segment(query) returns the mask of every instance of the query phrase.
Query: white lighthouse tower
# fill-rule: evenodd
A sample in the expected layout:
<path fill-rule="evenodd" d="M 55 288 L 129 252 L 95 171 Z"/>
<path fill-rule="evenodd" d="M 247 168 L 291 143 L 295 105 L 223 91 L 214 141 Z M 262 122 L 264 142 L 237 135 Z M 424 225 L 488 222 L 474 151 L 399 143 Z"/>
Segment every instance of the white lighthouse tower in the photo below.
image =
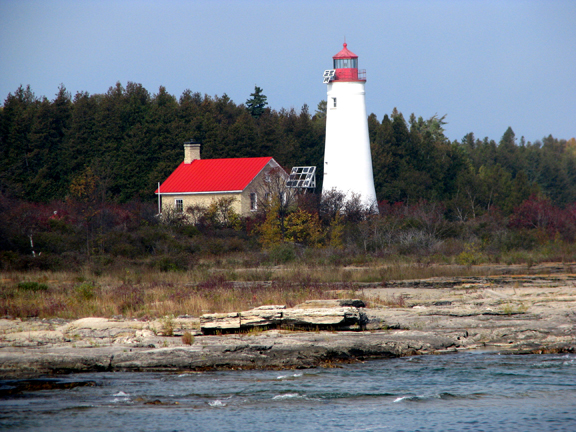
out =
<path fill-rule="evenodd" d="M 370 206 L 376 203 L 376 196 L 374 184 L 372 164 L 365 99 L 365 70 L 358 70 L 358 56 L 351 52 L 344 42 L 342 50 L 333 57 L 333 69 L 324 72 L 324 82 L 327 86 L 326 140 L 325 145 L 323 185 L 323 193 L 334 190 L 345 193 L 347 200 L 354 195 L 360 196 L 362 204 Z"/>

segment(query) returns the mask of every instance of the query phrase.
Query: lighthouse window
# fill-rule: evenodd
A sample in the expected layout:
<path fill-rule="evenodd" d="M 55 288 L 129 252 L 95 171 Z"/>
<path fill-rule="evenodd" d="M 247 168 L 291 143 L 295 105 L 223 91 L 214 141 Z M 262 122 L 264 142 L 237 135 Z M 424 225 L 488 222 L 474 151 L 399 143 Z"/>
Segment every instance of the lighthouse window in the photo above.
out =
<path fill-rule="evenodd" d="M 332 108 L 336 108 L 337 106 L 337 98 L 333 97 L 332 100 Z"/>
<path fill-rule="evenodd" d="M 334 62 L 334 69 L 351 68 L 357 68 L 358 66 L 358 59 L 335 59 Z"/>

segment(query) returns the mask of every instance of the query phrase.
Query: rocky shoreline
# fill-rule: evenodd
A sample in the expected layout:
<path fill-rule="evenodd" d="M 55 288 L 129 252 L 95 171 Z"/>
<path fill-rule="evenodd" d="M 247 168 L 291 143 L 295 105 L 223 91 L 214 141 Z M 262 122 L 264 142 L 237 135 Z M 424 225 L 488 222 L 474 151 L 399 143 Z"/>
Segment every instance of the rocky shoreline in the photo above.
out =
<path fill-rule="evenodd" d="M 370 308 L 345 306 L 348 318 L 346 332 L 332 325 L 327 331 L 312 325 L 309 330 L 257 327 L 241 333 L 220 334 L 212 328 L 211 334 L 202 334 L 200 318 L 187 316 L 153 321 L 141 321 L 122 319 L 86 318 L 69 322 L 61 320 L 0 320 L 0 379 L 31 378 L 73 372 L 107 371 L 197 371 L 218 369 L 305 368 L 336 365 L 340 362 L 350 362 L 381 358 L 478 350 L 495 350 L 506 353 L 576 352 L 576 274 L 555 274 L 464 278 L 438 278 L 390 283 L 385 286 L 359 285 L 357 292 L 369 302 Z M 360 326 L 350 326 L 349 318 L 358 310 L 364 323 Z M 335 299 L 347 293 L 334 292 Z M 319 302 L 314 307 L 324 307 Z"/>

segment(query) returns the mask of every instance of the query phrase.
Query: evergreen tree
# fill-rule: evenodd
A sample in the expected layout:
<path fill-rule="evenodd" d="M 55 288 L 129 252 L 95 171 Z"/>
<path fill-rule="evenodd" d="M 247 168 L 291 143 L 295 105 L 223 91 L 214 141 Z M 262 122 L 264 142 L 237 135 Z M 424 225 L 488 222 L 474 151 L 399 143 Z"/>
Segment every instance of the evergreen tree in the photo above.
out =
<path fill-rule="evenodd" d="M 261 93 L 263 91 L 260 87 L 256 86 L 254 92 L 250 94 L 251 98 L 246 101 L 246 107 L 251 116 L 255 118 L 259 118 L 263 114 L 264 110 L 267 105 L 267 97 Z"/>
<path fill-rule="evenodd" d="M 511 127 L 508 128 L 503 135 L 498 147 L 496 161 L 514 177 L 522 168 L 522 162 L 519 156 L 520 156 L 518 148 L 516 145 L 516 140 L 515 135 Z"/>
<path fill-rule="evenodd" d="M 4 107 L 0 111 L 0 193 L 23 198 L 27 197 L 24 189 L 31 175 L 31 171 L 28 156 L 30 151 L 29 144 L 29 135 L 33 127 L 39 102 L 28 85 L 25 89 L 21 85 L 14 94 L 10 93 L 4 103 Z"/>
<path fill-rule="evenodd" d="M 63 169 L 63 144 L 68 131 L 72 108 L 71 97 L 62 84 L 53 102 L 45 98 L 40 103 L 32 130 L 29 136 L 29 143 L 30 149 L 29 158 L 31 173 L 30 180 L 26 186 L 28 196 L 35 201 L 49 201 L 60 195 L 64 194 L 67 188 L 67 176 Z"/>
<path fill-rule="evenodd" d="M 318 103 L 316 111 L 314 115 L 315 118 L 320 119 L 324 118 L 326 117 L 327 109 L 327 100 L 323 100 Z"/>

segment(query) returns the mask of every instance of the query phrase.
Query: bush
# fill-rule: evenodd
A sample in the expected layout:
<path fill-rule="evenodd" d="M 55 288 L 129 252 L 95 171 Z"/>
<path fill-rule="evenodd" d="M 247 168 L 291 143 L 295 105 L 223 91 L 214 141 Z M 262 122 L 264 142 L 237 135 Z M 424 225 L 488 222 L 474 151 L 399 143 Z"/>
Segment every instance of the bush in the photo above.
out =
<path fill-rule="evenodd" d="M 18 283 L 18 289 L 25 291 L 31 291 L 35 292 L 42 291 L 47 291 L 49 287 L 45 284 L 44 283 L 32 282 L 22 282 Z"/>
<path fill-rule="evenodd" d="M 178 228 L 178 232 L 179 232 L 183 235 L 191 238 L 196 236 L 200 234 L 200 232 L 196 226 L 190 225 L 184 225 Z"/>
<path fill-rule="evenodd" d="M 179 271 L 185 271 L 189 269 L 192 265 L 192 258 L 189 254 L 183 253 L 178 254 L 164 255 L 153 260 L 152 263 L 152 267 L 164 272 Z"/>
<path fill-rule="evenodd" d="M 521 230 L 506 231 L 494 237 L 487 248 L 491 253 L 502 252 L 506 252 L 516 250 L 523 250 L 530 251 L 537 247 L 539 240 L 539 231 L 537 230 L 519 229 Z"/>
<path fill-rule="evenodd" d="M 129 258 L 135 258 L 143 253 L 144 248 L 137 238 L 129 233 L 118 231 L 112 231 L 103 236 L 98 239 L 102 247 L 102 253 L 108 253 L 114 256 L 121 256 Z"/>
<path fill-rule="evenodd" d="M 77 296 L 82 300 L 90 300 L 94 298 L 97 287 L 92 284 L 88 282 L 85 282 L 81 284 L 76 286 L 75 286 L 74 290 Z"/>
<path fill-rule="evenodd" d="M 17 270 L 50 270 L 54 271 L 59 270 L 63 267 L 62 259 L 58 256 L 47 253 L 35 256 L 29 255 L 20 256 L 17 265 Z"/>
<path fill-rule="evenodd" d="M 169 315 L 171 316 L 165 316 L 162 320 L 162 334 L 165 336 L 173 336 L 174 334 L 174 324 L 173 315 Z"/>
<path fill-rule="evenodd" d="M 194 342 L 194 337 L 190 332 L 186 331 L 182 336 L 182 342 L 187 345 L 192 345 Z"/>
<path fill-rule="evenodd" d="M 466 244 L 464 251 L 459 254 L 456 258 L 456 262 L 461 265 L 471 266 L 480 263 L 482 259 L 482 254 L 479 247 L 473 244 Z"/>
<path fill-rule="evenodd" d="M 397 248 L 399 253 L 405 255 L 415 254 L 421 256 L 431 254 L 440 243 L 434 236 L 421 230 L 409 229 L 410 230 L 401 231 L 398 236 L 397 243 Z"/>
<path fill-rule="evenodd" d="M 574 226 L 575 214 L 568 210 L 564 210 L 553 205 L 548 199 L 532 195 L 529 199 L 525 200 L 519 207 L 515 208 L 513 213 L 510 218 L 509 227 L 515 229 L 535 229 L 547 233 L 550 238 L 554 238 L 557 232 L 566 240 L 573 241 L 576 235 Z"/>
<path fill-rule="evenodd" d="M 34 236 L 35 249 L 44 253 L 49 252 L 59 254 L 64 252 L 73 250 L 74 251 L 82 250 L 85 246 L 85 242 L 73 234 L 65 234 L 58 232 L 41 232 Z"/>
<path fill-rule="evenodd" d="M 282 264 L 290 262 L 295 260 L 297 256 L 296 253 L 295 248 L 292 244 L 284 243 L 285 244 L 280 244 L 272 248 L 269 252 L 269 259 L 276 264 Z"/>
<path fill-rule="evenodd" d="M 19 254 L 15 252 L 11 251 L 2 251 L 0 254 L 0 270 L 6 271 L 7 270 L 15 270 L 19 268 L 20 258 Z"/>

